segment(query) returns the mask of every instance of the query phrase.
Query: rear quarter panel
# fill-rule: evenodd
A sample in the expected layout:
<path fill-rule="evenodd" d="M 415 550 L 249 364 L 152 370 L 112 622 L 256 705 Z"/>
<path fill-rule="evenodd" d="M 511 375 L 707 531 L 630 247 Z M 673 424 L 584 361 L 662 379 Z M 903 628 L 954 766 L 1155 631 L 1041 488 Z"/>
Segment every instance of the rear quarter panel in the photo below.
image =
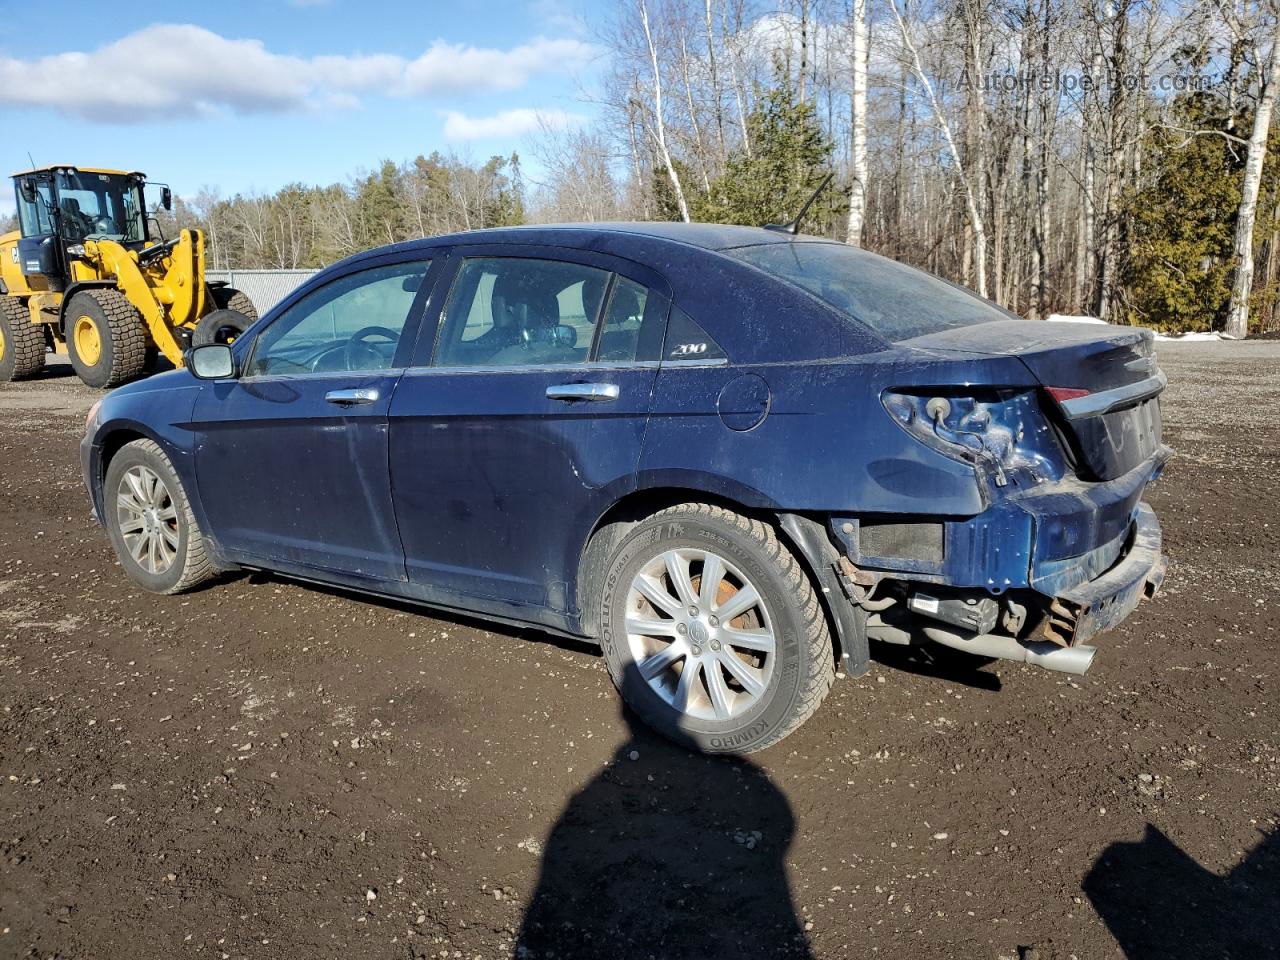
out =
<path fill-rule="evenodd" d="M 892 421 L 880 402 L 881 392 L 890 387 L 955 383 L 1015 384 L 1027 380 L 1025 368 L 1006 360 L 922 360 L 908 351 L 891 349 L 858 357 L 798 363 L 697 366 L 664 365 L 658 375 L 638 478 L 639 488 L 676 487 L 703 490 L 756 508 L 793 511 L 973 515 L 986 508 L 985 494 L 971 466 L 943 456 L 910 437 Z M 751 429 L 732 429 L 725 420 L 735 420 L 722 401 L 733 394 L 734 382 L 750 375 L 764 380 L 769 392 L 767 415 Z"/>

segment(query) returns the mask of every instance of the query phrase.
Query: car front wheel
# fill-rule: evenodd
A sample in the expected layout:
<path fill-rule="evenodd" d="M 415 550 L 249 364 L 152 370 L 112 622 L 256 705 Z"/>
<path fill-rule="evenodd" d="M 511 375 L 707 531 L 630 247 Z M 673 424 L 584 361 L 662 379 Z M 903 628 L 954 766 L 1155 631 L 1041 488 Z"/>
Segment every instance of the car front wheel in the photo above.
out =
<path fill-rule="evenodd" d="M 214 576 L 216 571 L 206 552 L 204 540 L 182 486 L 168 458 L 158 444 L 149 440 L 137 440 L 122 447 L 111 460 L 106 471 L 103 490 L 104 521 L 120 563 L 131 578 L 148 591 L 163 594 L 174 594 L 188 590 Z"/>
<path fill-rule="evenodd" d="M 831 687 L 835 672 L 832 645 L 822 607 L 804 570 L 769 525 L 710 504 L 681 504 L 657 513 L 630 529 L 614 552 L 604 578 L 601 613 L 602 645 L 611 677 L 627 702 L 647 723 L 678 742 L 711 753 L 749 753 L 768 747 L 795 730 L 814 713 Z"/>

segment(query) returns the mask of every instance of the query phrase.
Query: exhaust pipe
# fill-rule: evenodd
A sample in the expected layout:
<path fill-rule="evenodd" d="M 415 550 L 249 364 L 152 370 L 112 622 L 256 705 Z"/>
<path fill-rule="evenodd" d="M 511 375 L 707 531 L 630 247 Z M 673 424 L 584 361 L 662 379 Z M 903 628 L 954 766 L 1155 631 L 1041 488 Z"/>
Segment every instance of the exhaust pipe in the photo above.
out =
<path fill-rule="evenodd" d="M 935 626 L 923 626 L 923 633 L 932 641 L 954 649 L 977 655 L 1025 663 L 1057 672 L 1081 675 L 1089 670 L 1096 652 L 1096 647 L 1082 644 L 1072 647 L 1063 647 L 1047 641 L 1021 642 L 1012 637 L 990 634 L 963 635 Z"/>

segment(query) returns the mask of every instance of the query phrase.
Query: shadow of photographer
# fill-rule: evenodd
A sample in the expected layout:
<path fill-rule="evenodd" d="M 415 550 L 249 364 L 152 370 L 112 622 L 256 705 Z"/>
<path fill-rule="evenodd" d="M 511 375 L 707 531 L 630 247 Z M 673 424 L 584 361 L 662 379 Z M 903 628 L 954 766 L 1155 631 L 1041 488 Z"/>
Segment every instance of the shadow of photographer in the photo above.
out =
<path fill-rule="evenodd" d="M 1265 957 L 1280 957 L 1280 831 L 1271 832 L 1225 877 L 1206 870 L 1155 826 L 1150 824 L 1140 842 L 1113 844 L 1102 853 L 1084 880 L 1083 889 L 1129 960 L 1253 960 Z"/>
<path fill-rule="evenodd" d="M 794 834 L 795 822 L 786 797 L 762 770 L 744 758 L 707 756 L 662 738 L 624 707 L 623 716 L 631 733 L 607 766 L 566 804 L 545 846 L 540 877 L 523 919 L 516 956 L 530 958 L 662 957 L 667 958 L 811 957 L 808 941 L 792 903 L 785 859 Z"/>

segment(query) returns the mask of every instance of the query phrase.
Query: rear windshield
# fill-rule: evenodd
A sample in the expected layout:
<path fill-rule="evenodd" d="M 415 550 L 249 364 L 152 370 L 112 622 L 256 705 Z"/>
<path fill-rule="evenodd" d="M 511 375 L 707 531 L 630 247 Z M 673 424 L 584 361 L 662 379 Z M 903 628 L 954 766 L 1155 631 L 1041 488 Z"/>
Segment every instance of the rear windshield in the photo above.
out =
<path fill-rule="evenodd" d="M 888 341 L 895 342 L 949 329 L 1002 320 L 1019 319 L 1013 314 L 971 292 L 932 275 L 854 247 L 836 243 L 790 242 L 735 248 L 725 252 L 768 273 L 802 287 L 847 316 L 866 325 Z"/>

